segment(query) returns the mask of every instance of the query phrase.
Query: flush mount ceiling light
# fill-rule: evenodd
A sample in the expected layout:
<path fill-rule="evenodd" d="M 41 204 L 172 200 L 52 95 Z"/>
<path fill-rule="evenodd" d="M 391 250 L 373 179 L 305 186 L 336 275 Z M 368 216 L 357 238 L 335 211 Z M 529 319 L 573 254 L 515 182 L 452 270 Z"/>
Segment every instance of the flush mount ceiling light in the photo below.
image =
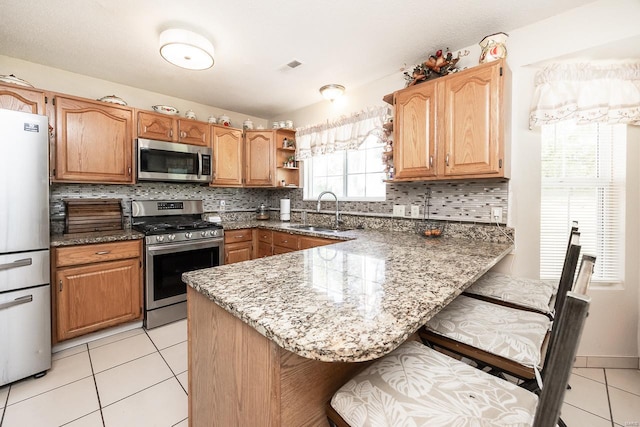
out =
<path fill-rule="evenodd" d="M 336 99 L 343 95 L 345 91 L 345 87 L 341 85 L 335 84 L 329 84 L 320 88 L 319 90 L 323 97 L 333 102 Z"/>
<path fill-rule="evenodd" d="M 167 29 L 160 34 L 160 53 L 163 58 L 169 62 L 179 67 L 192 70 L 203 70 L 212 67 L 214 62 L 214 49 L 212 44 L 204 37 L 196 33 L 187 30 L 179 29 Z"/>

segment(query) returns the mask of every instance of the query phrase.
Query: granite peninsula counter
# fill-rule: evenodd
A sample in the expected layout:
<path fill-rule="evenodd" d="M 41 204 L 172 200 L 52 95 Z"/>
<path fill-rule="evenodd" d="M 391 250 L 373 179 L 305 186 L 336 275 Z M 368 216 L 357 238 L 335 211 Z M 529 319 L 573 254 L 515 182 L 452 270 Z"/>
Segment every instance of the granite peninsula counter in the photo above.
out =
<path fill-rule="evenodd" d="M 335 235 L 342 239 L 354 239 L 314 248 L 245 262 L 185 273 L 182 279 L 188 284 L 189 330 L 189 408 L 192 425 L 290 425 L 325 425 L 324 404 L 335 390 L 367 362 L 387 354 L 409 338 L 423 324 L 512 250 L 512 244 L 448 238 L 426 239 L 413 233 L 355 230 Z M 286 231 L 288 226 L 272 226 L 268 228 Z"/>

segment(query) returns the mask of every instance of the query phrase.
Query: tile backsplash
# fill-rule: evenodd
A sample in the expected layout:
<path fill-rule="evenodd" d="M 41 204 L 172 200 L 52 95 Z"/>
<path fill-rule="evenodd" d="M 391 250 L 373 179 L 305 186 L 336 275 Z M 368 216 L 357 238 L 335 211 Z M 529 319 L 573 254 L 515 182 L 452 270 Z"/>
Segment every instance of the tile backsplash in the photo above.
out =
<path fill-rule="evenodd" d="M 316 211 L 316 201 L 303 201 L 303 189 L 216 188 L 186 183 L 140 183 L 133 185 L 65 184 L 56 183 L 50 186 L 51 231 L 55 233 L 63 232 L 65 215 L 63 200 L 71 198 L 118 198 L 123 200 L 123 210 L 125 218 L 125 226 L 130 227 L 131 200 L 192 199 L 203 199 L 206 212 L 219 212 L 221 199 L 226 202 L 225 211 L 254 211 L 262 202 L 274 209 L 279 209 L 279 198 L 290 198 L 292 210 Z M 344 213 L 371 216 L 392 217 L 394 203 L 404 205 L 408 217 L 410 210 L 409 205 L 419 205 L 421 218 L 423 213 L 424 196 L 429 187 L 432 192 L 430 215 L 431 219 L 478 223 L 491 223 L 490 215 L 491 207 L 501 207 L 503 211 L 503 222 L 506 223 L 508 203 L 508 180 L 503 179 L 439 182 L 420 182 L 387 184 L 386 200 L 377 202 L 340 201 L 340 211 Z M 329 198 L 322 205 L 323 211 L 329 211 L 334 209 L 333 199 Z"/>

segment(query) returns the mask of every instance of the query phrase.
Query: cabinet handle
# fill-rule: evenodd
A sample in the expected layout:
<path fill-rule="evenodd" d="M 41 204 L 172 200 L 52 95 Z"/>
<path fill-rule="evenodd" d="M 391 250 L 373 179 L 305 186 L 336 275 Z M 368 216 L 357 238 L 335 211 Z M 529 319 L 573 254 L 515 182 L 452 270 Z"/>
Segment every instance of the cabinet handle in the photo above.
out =
<path fill-rule="evenodd" d="M 430 156 L 429 159 L 429 166 L 432 167 L 433 167 L 433 156 Z"/>
<path fill-rule="evenodd" d="M 169 137 L 173 138 L 171 137 L 173 137 L 173 129 L 170 129 L 169 132 Z"/>
<path fill-rule="evenodd" d="M 241 238 L 243 238 L 246 236 L 242 235 L 237 235 L 233 237 L 237 239 Z"/>
<path fill-rule="evenodd" d="M 97 255 L 105 255 L 110 253 L 112 251 L 100 251 L 95 253 Z"/>
<path fill-rule="evenodd" d="M 130 165 L 128 168 L 128 176 L 131 176 L 132 169 Z"/>
<path fill-rule="evenodd" d="M 62 292 L 63 287 L 63 283 L 62 280 L 59 280 L 59 292 Z"/>
<path fill-rule="evenodd" d="M 287 243 L 288 241 L 287 240 L 283 240 L 282 243 Z"/>
<path fill-rule="evenodd" d="M 272 175 L 270 171 L 269 173 L 269 181 L 271 181 L 272 177 Z"/>
<path fill-rule="evenodd" d="M 446 166 L 449 166 L 449 154 L 447 154 L 445 160 Z"/>
<path fill-rule="evenodd" d="M 499 159 L 499 168 L 502 168 L 503 164 L 503 160 L 501 159 Z"/>

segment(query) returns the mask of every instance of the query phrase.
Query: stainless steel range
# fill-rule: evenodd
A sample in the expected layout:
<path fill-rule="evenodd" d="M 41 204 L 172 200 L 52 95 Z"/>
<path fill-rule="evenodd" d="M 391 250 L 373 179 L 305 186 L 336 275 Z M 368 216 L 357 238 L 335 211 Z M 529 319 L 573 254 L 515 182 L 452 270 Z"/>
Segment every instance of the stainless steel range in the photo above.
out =
<path fill-rule="evenodd" d="M 186 317 L 186 285 L 180 278 L 184 272 L 223 265 L 224 251 L 224 232 L 219 221 L 211 222 L 202 220 L 203 204 L 201 200 L 144 201 L 132 201 L 132 227 L 145 234 L 145 313 L 144 324 L 146 328 L 151 329 Z"/>

